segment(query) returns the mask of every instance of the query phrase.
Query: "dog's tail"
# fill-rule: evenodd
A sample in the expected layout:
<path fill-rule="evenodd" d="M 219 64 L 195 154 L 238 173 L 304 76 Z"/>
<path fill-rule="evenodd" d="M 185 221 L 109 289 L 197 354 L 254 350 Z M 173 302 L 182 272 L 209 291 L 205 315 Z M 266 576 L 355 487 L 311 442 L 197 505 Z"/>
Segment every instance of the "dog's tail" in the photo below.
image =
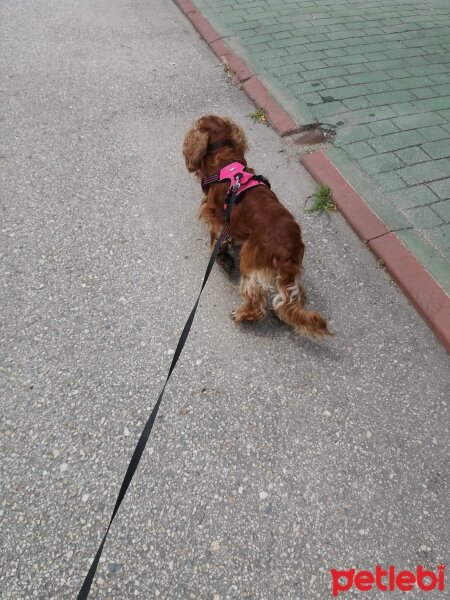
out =
<path fill-rule="evenodd" d="M 299 269 L 298 265 L 292 261 L 287 261 L 278 265 L 278 275 L 276 279 L 277 294 L 273 301 L 273 308 L 282 320 L 293 327 L 296 331 L 310 336 L 322 338 L 327 335 L 333 335 L 328 329 L 326 321 L 320 313 L 308 310 L 303 307 L 304 299 L 304 292 L 297 280 L 299 273 Z"/>

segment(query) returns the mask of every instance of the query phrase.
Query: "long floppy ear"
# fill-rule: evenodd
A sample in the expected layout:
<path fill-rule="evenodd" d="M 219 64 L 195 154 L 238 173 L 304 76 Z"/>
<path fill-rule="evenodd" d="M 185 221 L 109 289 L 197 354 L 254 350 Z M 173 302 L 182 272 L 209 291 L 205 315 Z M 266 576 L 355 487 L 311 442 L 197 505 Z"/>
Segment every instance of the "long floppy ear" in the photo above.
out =
<path fill-rule="evenodd" d="M 209 137 L 207 132 L 198 128 L 196 125 L 187 133 L 183 146 L 183 153 L 188 171 L 191 172 L 198 170 L 206 153 Z"/>
<path fill-rule="evenodd" d="M 223 121 L 225 121 L 228 126 L 229 130 L 227 137 L 229 137 L 238 151 L 242 152 L 243 155 L 248 148 L 247 140 L 243 129 L 228 117 L 222 117 Z"/>

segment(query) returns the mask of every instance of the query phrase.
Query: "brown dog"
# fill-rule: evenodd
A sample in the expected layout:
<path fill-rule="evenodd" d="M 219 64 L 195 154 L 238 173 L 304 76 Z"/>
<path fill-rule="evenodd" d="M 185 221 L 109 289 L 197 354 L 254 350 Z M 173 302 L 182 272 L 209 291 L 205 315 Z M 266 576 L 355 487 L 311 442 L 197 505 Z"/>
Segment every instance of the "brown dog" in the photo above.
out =
<path fill-rule="evenodd" d="M 243 304 L 232 312 L 235 322 L 260 320 L 266 318 L 268 297 L 272 289 L 276 292 L 273 302 L 273 307 L 279 317 L 299 332 L 318 337 L 330 335 L 325 319 L 318 313 L 304 308 L 306 298 L 304 290 L 298 281 L 301 271 L 304 249 L 299 225 L 291 214 L 279 201 L 274 193 L 266 186 L 261 185 L 248 189 L 240 202 L 233 207 L 230 222 L 230 234 L 234 243 L 241 244 L 240 263 L 241 281 L 240 288 Z M 244 155 L 248 145 L 242 129 L 228 118 L 210 115 L 200 118 L 186 135 L 183 148 L 187 169 L 201 179 L 215 173 L 227 165 L 236 161 L 246 165 Z M 228 193 L 229 181 L 221 181 L 209 186 L 200 208 L 200 217 L 209 228 L 212 247 L 217 240 L 224 225 L 224 202 Z"/>

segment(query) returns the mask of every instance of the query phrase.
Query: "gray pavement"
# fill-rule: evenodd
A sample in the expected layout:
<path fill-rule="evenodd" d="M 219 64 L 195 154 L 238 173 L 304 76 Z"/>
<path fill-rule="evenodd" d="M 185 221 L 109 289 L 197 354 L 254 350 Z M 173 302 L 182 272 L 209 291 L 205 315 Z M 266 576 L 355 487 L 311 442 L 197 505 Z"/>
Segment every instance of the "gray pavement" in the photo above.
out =
<path fill-rule="evenodd" d="M 200 195 L 198 183 L 185 172 L 181 152 L 183 133 L 203 113 L 227 114 L 246 126 L 250 141 L 249 163 L 270 179 L 276 192 L 301 221 L 306 244 L 305 279 L 311 306 L 325 313 L 336 336 L 321 344 L 299 337 L 273 318 L 254 326 L 237 327 L 228 316 L 238 301 L 236 285 L 216 269 L 206 290 L 190 339 L 167 392 L 151 441 L 106 545 L 92 599 L 322 599 L 331 597 L 329 568 L 374 568 L 377 563 L 411 569 L 420 564 L 435 568 L 448 553 L 448 403 L 450 384 L 448 356 L 400 292 L 339 215 L 318 218 L 305 213 L 302 205 L 315 184 L 299 165 L 292 146 L 246 116 L 252 108 L 173 4 L 154 0 L 6 1 L 0 5 L 1 128 L 2 236 L 2 518 L 0 586 L 4 599 L 74 599 L 107 522 L 131 451 L 165 377 L 178 336 L 197 293 L 207 260 L 207 235 L 195 219 Z M 417 589 L 409 597 L 424 597 Z"/>

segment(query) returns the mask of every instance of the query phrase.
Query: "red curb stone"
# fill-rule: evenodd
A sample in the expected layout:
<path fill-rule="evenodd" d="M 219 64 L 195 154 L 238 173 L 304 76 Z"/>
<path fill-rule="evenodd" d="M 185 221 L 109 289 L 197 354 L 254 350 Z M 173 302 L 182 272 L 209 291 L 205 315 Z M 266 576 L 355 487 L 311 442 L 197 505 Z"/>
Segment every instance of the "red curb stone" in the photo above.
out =
<path fill-rule="evenodd" d="M 227 56 L 226 55 L 227 62 L 231 70 L 236 76 L 236 77 L 240 83 L 244 82 L 250 79 L 254 74 L 245 62 L 230 49 L 229 50 Z"/>
<path fill-rule="evenodd" d="M 192 2 L 191 0 L 173 0 L 194 26 L 205 41 L 209 44 L 221 38 L 221 36 Z"/>
<path fill-rule="evenodd" d="M 251 70 L 244 61 L 234 54 L 228 46 L 224 43 L 222 39 L 219 39 L 209 44 L 209 45 L 213 52 L 222 62 L 227 64 L 235 76 L 236 80 L 241 83 L 247 80 L 253 76 L 253 74 Z"/>
<path fill-rule="evenodd" d="M 323 151 L 318 151 L 308 154 L 302 156 L 301 162 L 316 181 L 322 185 L 327 185 L 332 189 L 333 197 L 338 208 L 364 243 L 376 237 L 386 234 L 390 231 L 386 226 L 369 207 L 359 194 L 350 184 L 337 169 Z"/>
<path fill-rule="evenodd" d="M 219 34 L 215 29 L 190 0 L 174 0 L 175 2 L 191 22 L 215 54 L 223 63 L 224 59 L 240 83 L 252 77 L 253 73 L 246 63 L 238 56 L 224 43 Z"/>
<path fill-rule="evenodd" d="M 297 128 L 297 124 L 285 110 L 272 98 L 267 89 L 257 77 L 253 77 L 245 82 L 242 87 L 246 94 L 255 105 L 265 109 L 265 113 L 268 121 L 280 136 L 286 135 Z"/>
<path fill-rule="evenodd" d="M 203 39 L 209 44 L 217 40 L 221 37 L 215 29 L 203 15 L 199 12 L 191 12 L 186 15 L 191 22 L 200 34 Z"/>
<path fill-rule="evenodd" d="M 394 280 L 405 293 L 413 305 L 422 316 L 446 349 L 450 352 L 450 298 L 426 270 L 423 266 L 402 243 L 394 233 L 390 233 L 379 238 L 370 241 L 368 245 L 375 255 L 384 261 L 387 269 Z"/>
<path fill-rule="evenodd" d="M 224 43 L 222 39 L 217 39 L 217 40 L 210 43 L 209 45 L 211 49 L 217 58 L 221 59 L 227 56 L 230 52 L 230 50 L 228 46 Z"/>
<path fill-rule="evenodd" d="M 185 15 L 189 12 L 193 12 L 193 11 L 197 12 L 198 10 L 191 0 L 174 0 L 174 1 L 182 11 Z"/>

